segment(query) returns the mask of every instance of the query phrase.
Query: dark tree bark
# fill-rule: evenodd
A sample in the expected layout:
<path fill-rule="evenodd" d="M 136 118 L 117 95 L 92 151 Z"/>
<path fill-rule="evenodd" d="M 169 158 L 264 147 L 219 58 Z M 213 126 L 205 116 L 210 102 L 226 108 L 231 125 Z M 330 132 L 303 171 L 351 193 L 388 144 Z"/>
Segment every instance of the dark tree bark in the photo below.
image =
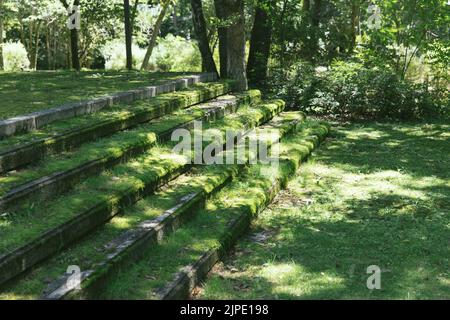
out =
<path fill-rule="evenodd" d="M 228 60 L 227 53 L 228 55 L 227 48 L 227 28 L 223 25 L 226 21 L 226 8 L 224 4 L 223 0 L 214 0 L 216 15 L 221 20 L 221 24 L 218 28 L 219 45 L 220 67 L 220 75 L 223 79 L 228 77 L 227 72 L 228 67 L 227 64 Z"/>
<path fill-rule="evenodd" d="M 319 52 L 319 28 L 322 11 L 322 0 L 314 0 L 311 17 L 311 24 L 312 28 L 311 32 L 310 59 L 312 62 L 316 62 L 318 60 L 317 56 Z"/>
<path fill-rule="evenodd" d="M 350 40 L 350 44 L 349 53 L 351 53 L 354 51 L 356 44 L 356 37 L 357 37 L 360 13 L 360 5 L 359 1 L 355 0 L 352 1 L 351 18 L 351 24 L 350 28 L 351 28 Z"/>
<path fill-rule="evenodd" d="M 217 75 L 217 70 L 209 44 L 208 38 L 207 34 L 206 23 L 203 12 L 202 4 L 201 0 L 191 0 L 191 5 L 193 16 L 194 29 L 198 43 L 201 54 L 202 60 L 202 67 L 203 71 L 216 73 Z"/>
<path fill-rule="evenodd" d="M 315 0 L 314 2 L 312 18 L 312 26 L 317 27 L 319 26 L 322 10 L 322 0 Z"/>
<path fill-rule="evenodd" d="M 71 57 L 72 67 L 78 71 L 81 69 L 79 56 L 78 37 L 79 39 L 78 33 L 78 29 L 74 28 L 70 30 Z M 69 6 L 66 0 L 60 0 L 64 6 L 68 11 Z M 79 6 L 79 0 L 74 0 L 73 5 L 75 6 Z M 73 12 L 68 15 L 70 16 Z"/>
<path fill-rule="evenodd" d="M 238 90 L 247 90 L 248 88 L 245 58 L 245 47 L 246 43 L 245 34 L 244 0 L 222 0 L 226 9 L 226 17 L 230 22 L 227 31 L 227 77 L 236 81 Z"/>
<path fill-rule="evenodd" d="M 134 26 L 135 19 L 137 15 L 137 11 L 139 3 L 139 0 L 136 0 L 134 4 L 133 9 L 131 15 L 131 24 L 133 30 Z"/>
<path fill-rule="evenodd" d="M 267 67 L 270 54 L 272 31 L 272 22 L 267 8 L 262 7 L 261 5 L 257 5 L 255 12 L 254 24 L 253 26 L 250 43 L 250 48 L 247 69 L 247 74 L 250 84 L 257 86 L 264 85 L 267 77 Z M 270 6 L 273 3 L 269 3 Z"/>
<path fill-rule="evenodd" d="M 126 51 L 126 67 L 128 70 L 132 70 L 132 31 L 131 18 L 130 1 L 128 0 L 124 0 L 124 23 L 125 29 Z"/>
<path fill-rule="evenodd" d="M 303 11 L 307 12 L 310 11 L 311 4 L 310 0 L 303 0 L 303 8 L 302 6 Z"/>

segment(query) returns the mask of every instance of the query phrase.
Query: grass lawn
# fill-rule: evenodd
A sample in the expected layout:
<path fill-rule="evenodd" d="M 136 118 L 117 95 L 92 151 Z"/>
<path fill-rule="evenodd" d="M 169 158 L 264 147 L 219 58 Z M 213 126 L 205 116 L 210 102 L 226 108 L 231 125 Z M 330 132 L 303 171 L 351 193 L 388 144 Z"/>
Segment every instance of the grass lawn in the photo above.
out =
<path fill-rule="evenodd" d="M 222 264 L 218 266 L 198 294 L 199 299 L 251 299 L 255 298 L 288 299 L 450 299 L 450 125 L 441 123 L 390 124 L 365 123 L 367 124 L 336 125 L 329 138 L 300 170 L 285 191 L 281 193 L 269 209 L 263 212 L 255 222 L 249 235 L 240 241 L 234 253 Z M 381 290 L 370 290 L 366 288 L 367 268 L 370 264 L 381 267 Z"/>
<path fill-rule="evenodd" d="M 0 120 L 58 106 L 62 104 L 79 101 L 112 93 L 120 92 L 155 84 L 180 77 L 187 73 L 171 73 L 127 72 L 103 71 L 90 71 L 74 72 L 70 71 L 40 72 L 0 73 Z"/>

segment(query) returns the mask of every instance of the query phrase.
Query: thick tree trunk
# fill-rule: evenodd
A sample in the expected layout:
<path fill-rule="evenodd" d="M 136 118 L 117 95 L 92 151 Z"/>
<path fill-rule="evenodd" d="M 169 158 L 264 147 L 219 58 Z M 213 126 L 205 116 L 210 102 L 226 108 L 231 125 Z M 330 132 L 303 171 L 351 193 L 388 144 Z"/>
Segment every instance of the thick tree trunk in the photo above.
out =
<path fill-rule="evenodd" d="M 167 0 L 162 4 L 162 8 L 160 13 L 158 17 L 152 32 L 152 34 L 148 48 L 141 67 L 141 70 L 147 70 L 148 68 L 150 58 L 153 50 L 156 45 L 157 38 L 159 34 L 160 30 L 162 24 L 171 0 Z"/>
<path fill-rule="evenodd" d="M 224 5 L 223 0 L 214 0 L 216 15 L 221 20 L 221 24 L 218 28 L 219 45 L 220 67 L 220 76 L 223 78 L 227 78 L 227 70 L 228 68 L 227 63 L 228 59 L 227 54 L 227 28 L 223 24 L 225 23 L 226 15 L 226 8 Z"/>
<path fill-rule="evenodd" d="M 314 2 L 312 20 L 312 24 L 314 27 L 318 27 L 319 26 L 322 9 L 322 0 L 315 0 Z"/>
<path fill-rule="evenodd" d="M 227 29 L 227 77 L 236 81 L 238 90 L 247 90 L 248 88 L 245 58 L 245 46 L 246 44 L 245 33 L 244 0 L 222 0 L 227 9 L 227 20 L 231 21 Z"/>
<path fill-rule="evenodd" d="M 3 51 L 3 19 L 2 12 L 3 0 L 0 0 L 0 71 L 3 70 L 4 70 L 4 66 Z"/>
<path fill-rule="evenodd" d="M 303 0 L 303 8 L 302 6 L 303 11 L 308 12 L 310 11 L 311 4 L 310 0 Z"/>
<path fill-rule="evenodd" d="M 194 29 L 195 31 L 202 59 L 202 67 L 203 71 L 209 72 L 213 72 L 217 74 L 217 69 L 210 49 L 207 35 L 206 24 L 203 12 L 202 4 L 201 0 L 191 0 L 191 4 L 193 16 Z"/>
<path fill-rule="evenodd" d="M 267 9 L 259 5 L 256 7 L 255 14 L 254 23 L 251 36 L 250 45 L 250 49 L 247 68 L 247 73 L 250 84 L 257 86 L 264 85 L 267 75 L 267 69 L 270 53 L 272 30 L 272 23 Z"/>
<path fill-rule="evenodd" d="M 79 52 L 78 43 L 78 30 L 76 29 L 72 29 L 70 34 L 71 42 L 71 47 L 70 45 L 71 50 L 72 68 L 76 69 L 78 71 L 81 69 L 79 57 L 78 52 Z"/>
<path fill-rule="evenodd" d="M 128 70 L 132 70 L 132 31 L 131 18 L 130 5 L 130 1 L 128 0 L 124 0 L 124 25 L 125 29 L 126 51 L 126 67 Z"/>

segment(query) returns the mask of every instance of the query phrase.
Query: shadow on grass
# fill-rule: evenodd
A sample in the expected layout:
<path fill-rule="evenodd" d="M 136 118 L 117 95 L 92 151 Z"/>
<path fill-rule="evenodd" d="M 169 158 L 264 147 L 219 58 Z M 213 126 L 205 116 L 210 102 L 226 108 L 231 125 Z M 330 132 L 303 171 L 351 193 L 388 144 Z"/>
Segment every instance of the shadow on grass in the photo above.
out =
<path fill-rule="evenodd" d="M 367 299 L 450 298 L 450 232 L 449 228 L 450 218 L 450 161 L 449 124 L 393 124 L 383 123 L 337 127 L 327 141 L 301 170 L 289 187 L 255 223 L 253 235 L 268 233 L 270 237 L 262 241 L 255 241 L 254 237 L 248 237 L 238 245 L 236 252 L 207 281 L 202 298 L 326 299 Z M 381 267 L 381 290 L 370 290 L 366 288 L 367 268 L 370 264 Z M 230 265 L 238 271 L 230 272 Z"/>

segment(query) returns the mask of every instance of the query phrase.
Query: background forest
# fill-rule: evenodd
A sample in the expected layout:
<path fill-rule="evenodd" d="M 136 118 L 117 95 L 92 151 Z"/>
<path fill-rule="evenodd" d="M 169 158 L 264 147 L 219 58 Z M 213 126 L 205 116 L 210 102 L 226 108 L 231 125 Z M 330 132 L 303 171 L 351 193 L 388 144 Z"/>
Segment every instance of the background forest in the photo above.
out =
<path fill-rule="evenodd" d="M 0 0 L 0 71 L 79 69 L 143 69 L 153 71 L 219 71 L 222 77 L 227 77 L 227 58 L 219 52 L 233 45 L 233 35 L 223 36 L 235 17 L 232 12 L 243 12 L 243 20 L 239 32 L 244 32 L 246 41 L 246 69 L 250 87 L 264 88 L 267 94 L 285 99 L 290 107 L 328 116 L 347 119 L 394 118 L 405 119 L 446 116 L 449 111 L 449 71 L 450 49 L 449 35 L 450 5 L 444 0 L 250 0 L 244 1 L 214 0 L 162 0 L 158 1 L 126 0 Z M 80 30 L 71 30 L 67 27 L 68 13 L 74 4 L 80 7 Z M 127 67 L 127 37 L 130 41 L 132 56 Z M 214 65 L 207 59 L 208 54 L 213 56 Z"/>

